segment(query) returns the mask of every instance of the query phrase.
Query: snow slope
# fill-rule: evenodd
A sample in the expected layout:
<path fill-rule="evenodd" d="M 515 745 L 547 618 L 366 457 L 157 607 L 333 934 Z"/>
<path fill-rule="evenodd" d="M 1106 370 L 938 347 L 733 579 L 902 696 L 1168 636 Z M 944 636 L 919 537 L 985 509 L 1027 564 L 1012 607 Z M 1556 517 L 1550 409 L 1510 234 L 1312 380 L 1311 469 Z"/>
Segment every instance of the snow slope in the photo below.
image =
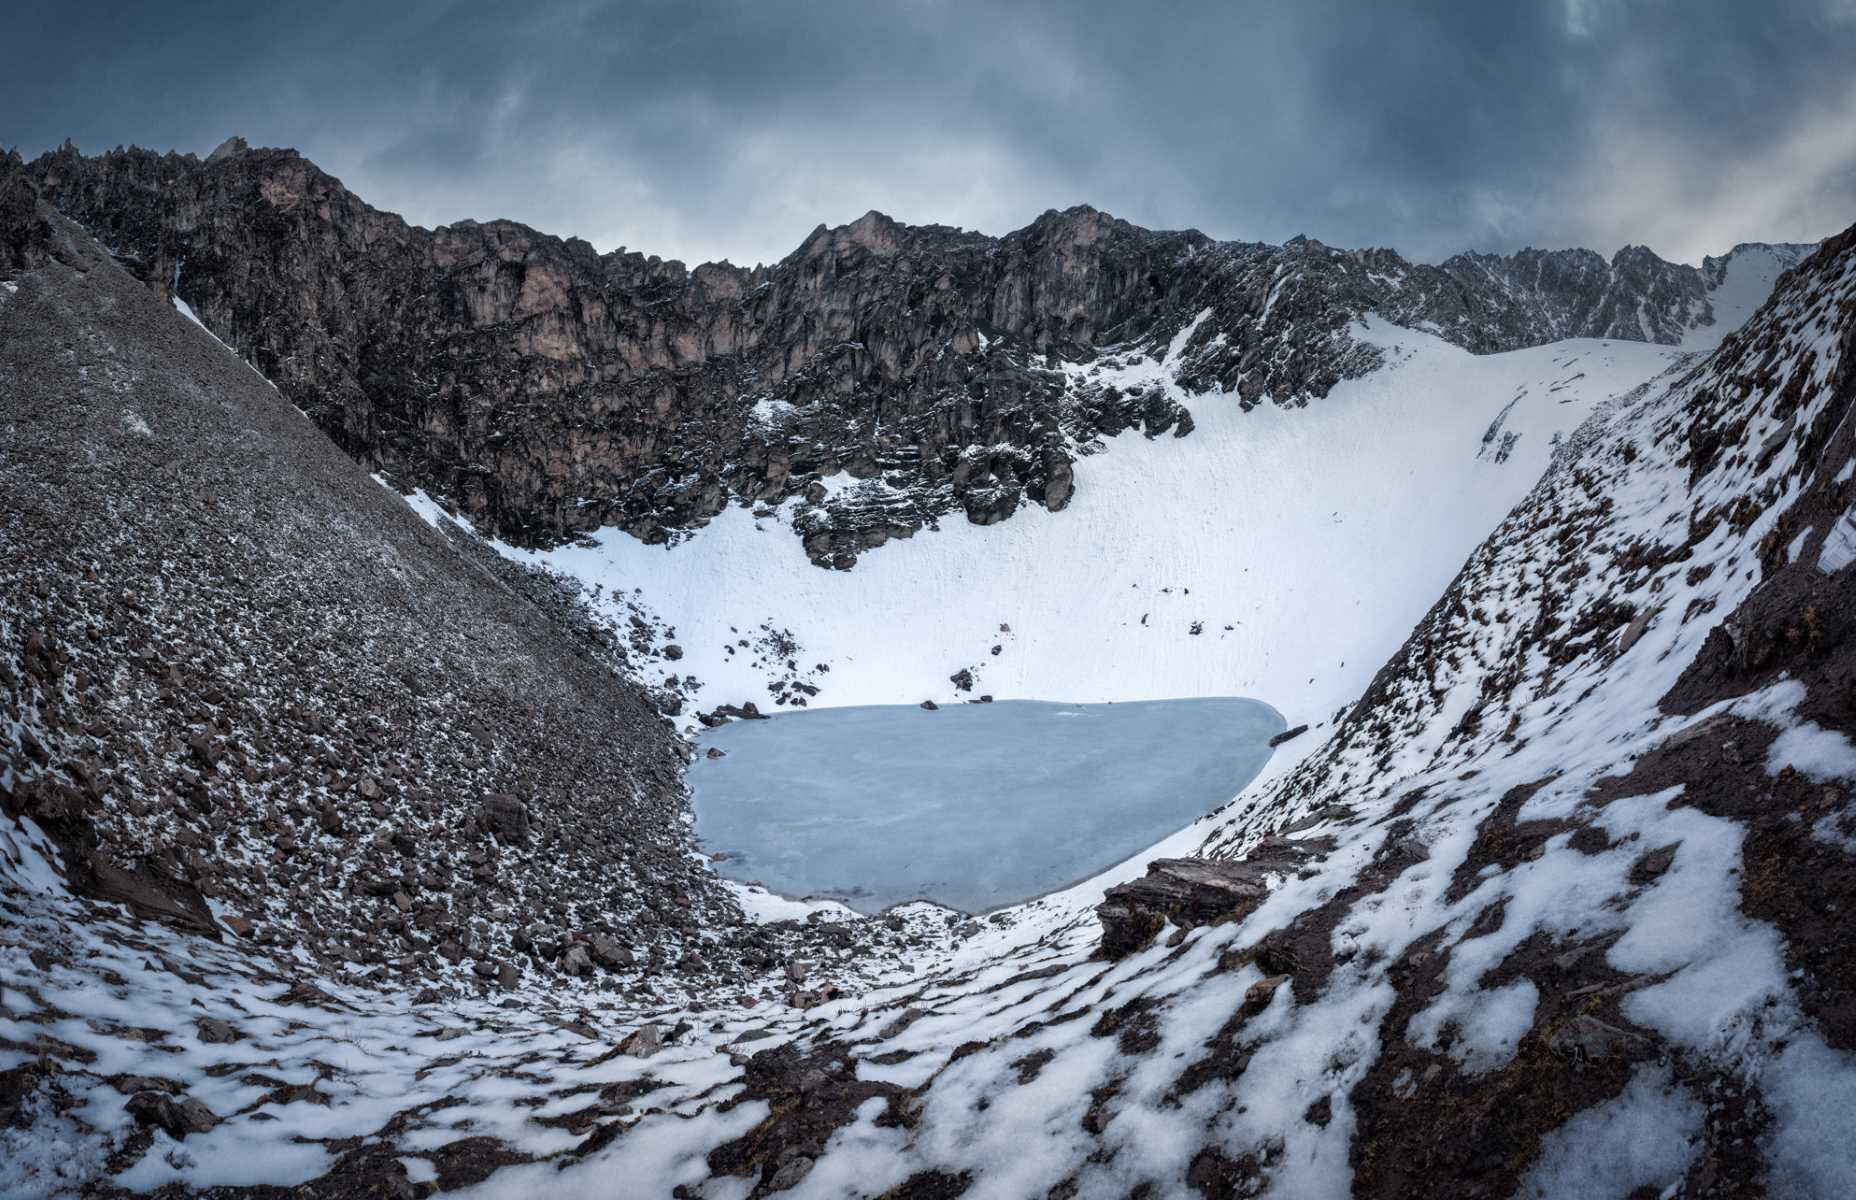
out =
<path fill-rule="evenodd" d="M 1212 695 L 1250 695 L 1279 707 L 1291 723 L 1320 726 L 1353 700 L 1477 544 L 1541 475 L 1557 438 L 1569 433 L 1601 402 L 1653 377 L 1683 356 L 1668 347 L 1616 341 L 1580 341 L 1477 357 L 1428 335 L 1380 324 L 1366 334 L 1390 351 L 1390 365 L 1305 407 L 1242 410 L 1231 395 L 1189 395 L 1172 380 L 1183 331 L 1166 361 L 1081 369 L 1125 388 L 1159 384 L 1190 409 L 1197 428 L 1185 438 L 1121 436 L 1078 463 L 1076 499 L 1060 514 L 1031 506 L 1004 523 L 982 527 L 959 520 L 865 555 L 849 573 L 813 567 L 781 518 L 732 507 L 678 545 L 650 547 L 614 529 L 553 552 L 506 551 L 614 591 L 633 592 L 674 628 L 683 657 L 662 670 L 702 681 L 698 704 L 773 702 L 769 680 L 787 672 L 755 649 L 764 625 L 790 632 L 798 648 L 789 657 L 820 690 L 812 706 L 959 700 L 950 675 L 971 668 L 975 695 L 1082 702 Z"/>
<path fill-rule="evenodd" d="M 1684 349 L 1711 350 L 1749 319 L 1771 295 L 1779 277 L 1809 254 L 1814 246 L 1802 244 L 1770 244 L 1757 243 L 1739 245 L 1725 255 L 1705 260 L 1703 270 L 1708 286 L 1708 300 L 1714 316 L 1713 324 L 1694 326 L 1688 329 L 1681 343 Z"/>

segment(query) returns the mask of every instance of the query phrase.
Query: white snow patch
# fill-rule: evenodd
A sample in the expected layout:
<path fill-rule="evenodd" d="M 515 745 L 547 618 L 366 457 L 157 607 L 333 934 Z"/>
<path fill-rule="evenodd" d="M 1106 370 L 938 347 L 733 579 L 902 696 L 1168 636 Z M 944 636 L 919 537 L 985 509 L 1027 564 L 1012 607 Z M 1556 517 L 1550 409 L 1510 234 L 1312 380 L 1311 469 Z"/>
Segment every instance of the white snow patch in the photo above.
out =
<path fill-rule="evenodd" d="M 1503 987 L 1466 994 L 1449 992 L 1411 1021 L 1410 1036 L 1415 1043 L 1436 1049 L 1444 1027 L 1449 1024 L 1457 1035 L 1449 1052 L 1469 1073 L 1477 1074 L 1499 1069 L 1511 1061 L 1521 1039 L 1532 1025 L 1539 992 L 1535 984 L 1526 979 L 1518 979 Z"/>
<path fill-rule="evenodd" d="M 1769 748 L 1766 766 L 1768 773 L 1775 775 L 1788 766 L 1819 782 L 1835 779 L 1856 779 L 1856 746 L 1841 733 L 1823 728 L 1810 721 L 1801 721 L 1784 729 Z"/>
<path fill-rule="evenodd" d="M 1856 821 L 1851 820 L 1852 814 L 1826 814 L 1812 825 L 1813 836 L 1829 844 L 1837 846 L 1846 853 L 1856 856 L 1856 831 Z"/>
<path fill-rule="evenodd" d="M 442 504 L 423 489 L 415 489 L 409 494 L 401 494 L 384 478 L 377 474 L 372 477 L 377 483 L 398 495 L 423 519 L 435 529 L 442 529 L 444 524 L 450 524 L 474 533 L 474 527 L 469 521 L 446 511 Z"/>
<path fill-rule="evenodd" d="M 438 1176 L 437 1168 L 429 1159 L 411 1156 L 404 1156 L 398 1159 L 405 1169 L 409 1181 L 415 1184 L 437 1181 Z"/>
<path fill-rule="evenodd" d="M 1711 1046 L 1787 988 L 1781 941 L 1773 927 L 1744 918 L 1739 906 L 1739 870 L 1744 829 L 1733 821 L 1709 816 L 1693 808 L 1667 808 L 1680 790 L 1673 790 L 1617 801 L 1604 809 L 1603 822 L 1616 837 L 1637 833 L 1643 846 L 1678 845 L 1671 867 L 1624 911 L 1625 934 L 1609 949 L 1608 960 L 1621 971 L 1646 975 L 1669 974 L 1665 980 L 1632 993 L 1622 1005 L 1625 1016 L 1661 1031 L 1677 1043 L 1699 1048 Z"/>
<path fill-rule="evenodd" d="M 781 423 L 797 411 L 796 406 L 787 401 L 771 397 L 764 397 L 754 403 L 750 410 L 750 418 L 765 426 L 773 426 Z"/>
<path fill-rule="evenodd" d="M 9 1186 L 31 1183 L 35 1191 L 10 1193 L 17 1196 L 61 1194 L 76 1195 L 83 1186 L 101 1176 L 106 1151 L 68 1115 L 57 1113 L 43 1088 L 36 1089 L 20 1104 L 16 1121 L 0 1128 L 0 1163 L 4 1163 Z M 6 1063 L 8 1070 L 17 1064 Z"/>
<path fill-rule="evenodd" d="M 174 308 L 190 321 L 211 334 L 211 330 L 206 327 L 188 303 L 178 296 L 174 294 L 172 301 Z M 217 335 L 212 335 L 218 341 Z"/>
<path fill-rule="evenodd" d="M 1817 565 L 1819 569 L 1827 574 L 1833 574 L 1856 560 L 1856 506 L 1845 512 L 1830 528 L 1820 549 Z"/>
<path fill-rule="evenodd" d="M 1624 1092 L 1610 1101 L 1578 1114 L 1544 1139 L 1539 1157 L 1516 1195 L 1561 1200 L 1620 1200 L 1640 1188 L 1664 1189 L 1677 1183 L 1695 1156 L 1706 1110 L 1692 1095 L 1674 1083 L 1666 1066 L 1639 1066 Z"/>
<path fill-rule="evenodd" d="M 856 914 L 842 903 L 829 900 L 794 900 L 772 893 L 764 888 L 729 880 L 721 880 L 722 884 L 731 891 L 747 916 L 756 923 L 765 923 L 787 920 L 804 920 L 815 912 L 837 917 L 855 918 Z"/>
<path fill-rule="evenodd" d="M 1769 1154 L 1772 1196 L 1856 1197 L 1856 1155 L 1851 1152 L 1852 1114 L 1856 1114 L 1856 1057 L 1829 1048 L 1815 1031 L 1802 1032 L 1759 1072 L 1765 1101 L 1776 1117 Z"/>
<path fill-rule="evenodd" d="M 183 316 L 201 329 L 224 349 L 275 390 L 275 385 L 254 366 L 208 327 L 204 323 L 187 303 L 176 294 L 172 298 L 173 307 Z M 298 407 L 298 412 L 308 419 L 307 413 Z"/>
<path fill-rule="evenodd" d="M 1715 317 L 1712 325 L 1691 327 L 1683 336 L 1682 348 L 1686 350 L 1711 350 L 1743 325 L 1771 296 L 1778 277 L 1792 264 L 1768 246 L 1750 244 L 1736 248 L 1728 257 L 1723 279 L 1707 295 Z"/>

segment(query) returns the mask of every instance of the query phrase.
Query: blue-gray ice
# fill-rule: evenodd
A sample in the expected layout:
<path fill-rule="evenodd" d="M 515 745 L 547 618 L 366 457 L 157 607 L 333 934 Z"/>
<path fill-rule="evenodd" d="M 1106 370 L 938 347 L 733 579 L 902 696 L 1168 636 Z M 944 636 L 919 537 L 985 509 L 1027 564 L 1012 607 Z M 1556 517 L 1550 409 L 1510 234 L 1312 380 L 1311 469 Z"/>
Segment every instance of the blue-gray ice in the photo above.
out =
<path fill-rule="evenodd" d="M 911 705 L 821 709 L 729 724 L 701 734 L 700 745 L 725 751 L 723 759 L 698 758 L 690 770 L 698 832 L 709 850 L 727 852 L 718 871 L 791 897 L 832 897 L 866 913 L 918 898 L 976 913 L 1019 902 L 1081 881 L 1141 850 L 1231 799 L 1257 774 L 1271 753 L 1268 742 L 1286 723 L 1269 705 L 1237 697 L 1079 705 L 1023 701 L 948 706 L 932 713 Z"/>

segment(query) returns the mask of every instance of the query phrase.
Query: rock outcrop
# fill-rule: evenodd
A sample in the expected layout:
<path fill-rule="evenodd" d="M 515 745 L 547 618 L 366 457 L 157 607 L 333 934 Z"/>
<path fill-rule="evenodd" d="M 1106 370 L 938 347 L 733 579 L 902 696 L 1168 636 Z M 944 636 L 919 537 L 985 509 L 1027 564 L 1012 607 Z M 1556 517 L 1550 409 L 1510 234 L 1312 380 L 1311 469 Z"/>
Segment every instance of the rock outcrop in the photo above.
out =
<path fill-rule="evenodd" d="M 1202 858 L 1164 858 L 1149 863 L 1145 877 L 1111 887 L 1096 911 L 1102 927 L 1100 951 L 1107 958 L 1121 958 L 1145 947 L 1169 923 L 1182 930 L 1245 917 L 1268 897 L 1272 880 L 1291 875 L 1331 847 L 1329 842 L 1306 843 L 1284 838 L 1267 838 L 1241 860 L 1218 860 Z"/>

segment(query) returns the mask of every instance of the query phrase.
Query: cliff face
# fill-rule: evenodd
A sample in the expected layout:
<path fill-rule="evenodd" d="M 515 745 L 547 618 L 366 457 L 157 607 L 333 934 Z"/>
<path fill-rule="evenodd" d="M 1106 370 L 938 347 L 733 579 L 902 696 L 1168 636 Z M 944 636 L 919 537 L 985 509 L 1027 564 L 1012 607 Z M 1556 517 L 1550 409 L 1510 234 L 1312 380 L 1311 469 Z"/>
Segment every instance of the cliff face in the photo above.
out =
<path fill-rule="evenodd" d="M 1304 402 L 1378 365 L 1379 351 L 1348 333 L 1357 317 L 1375 312 L 1483 353 L 1580 335 L 1672 342 L 1712 319 L 1709 275 L 1630 247 L 1609 262 L 1588 251 L 1462 256 L 1435 267 L 1410 264 L 1390 250 L 1341 251 L 1301 238 L 1282 246 L 1216 242 L 1196 232 L 1150 232 L 1085 207 L 1051 213 L 1001 239 L 938 226 L 906 227 L 874 212 L 836 230 L 822 227 L 773 267 L 682 264 L 547 236 L 511 222 L 465 222 L 429 231 L 375 210 L 292 150 L 252 150 L 235 138 L 206 159 L 130 149 L 87 159 L 68 148 L 8 169 L 93 230 L 146 281 L 174 292 L 355 457 L 399 482 L 443 495 L 483 528 L 520 543 L 551 543 L 608 524 L 655 542 L 701 522 L 727 504 L 799 500 L 790 517 L 815 563 L 849 567 L 859 552 L 958 512 L 980 524 L 1005 519 L 1026 502 L 1061 510 L 1073 493 L 1073 458 L 1126 428 L 1186 435 L 1191 419 L 1173 401 L 1074 383 L 1053 367 L 1102 353 L 1154 354 L 1188 328 L 1188 386 L 1234 390 L 1243 404 Z M 842 497 L 821 481 L 840 472 L 881 483 Z"/>

